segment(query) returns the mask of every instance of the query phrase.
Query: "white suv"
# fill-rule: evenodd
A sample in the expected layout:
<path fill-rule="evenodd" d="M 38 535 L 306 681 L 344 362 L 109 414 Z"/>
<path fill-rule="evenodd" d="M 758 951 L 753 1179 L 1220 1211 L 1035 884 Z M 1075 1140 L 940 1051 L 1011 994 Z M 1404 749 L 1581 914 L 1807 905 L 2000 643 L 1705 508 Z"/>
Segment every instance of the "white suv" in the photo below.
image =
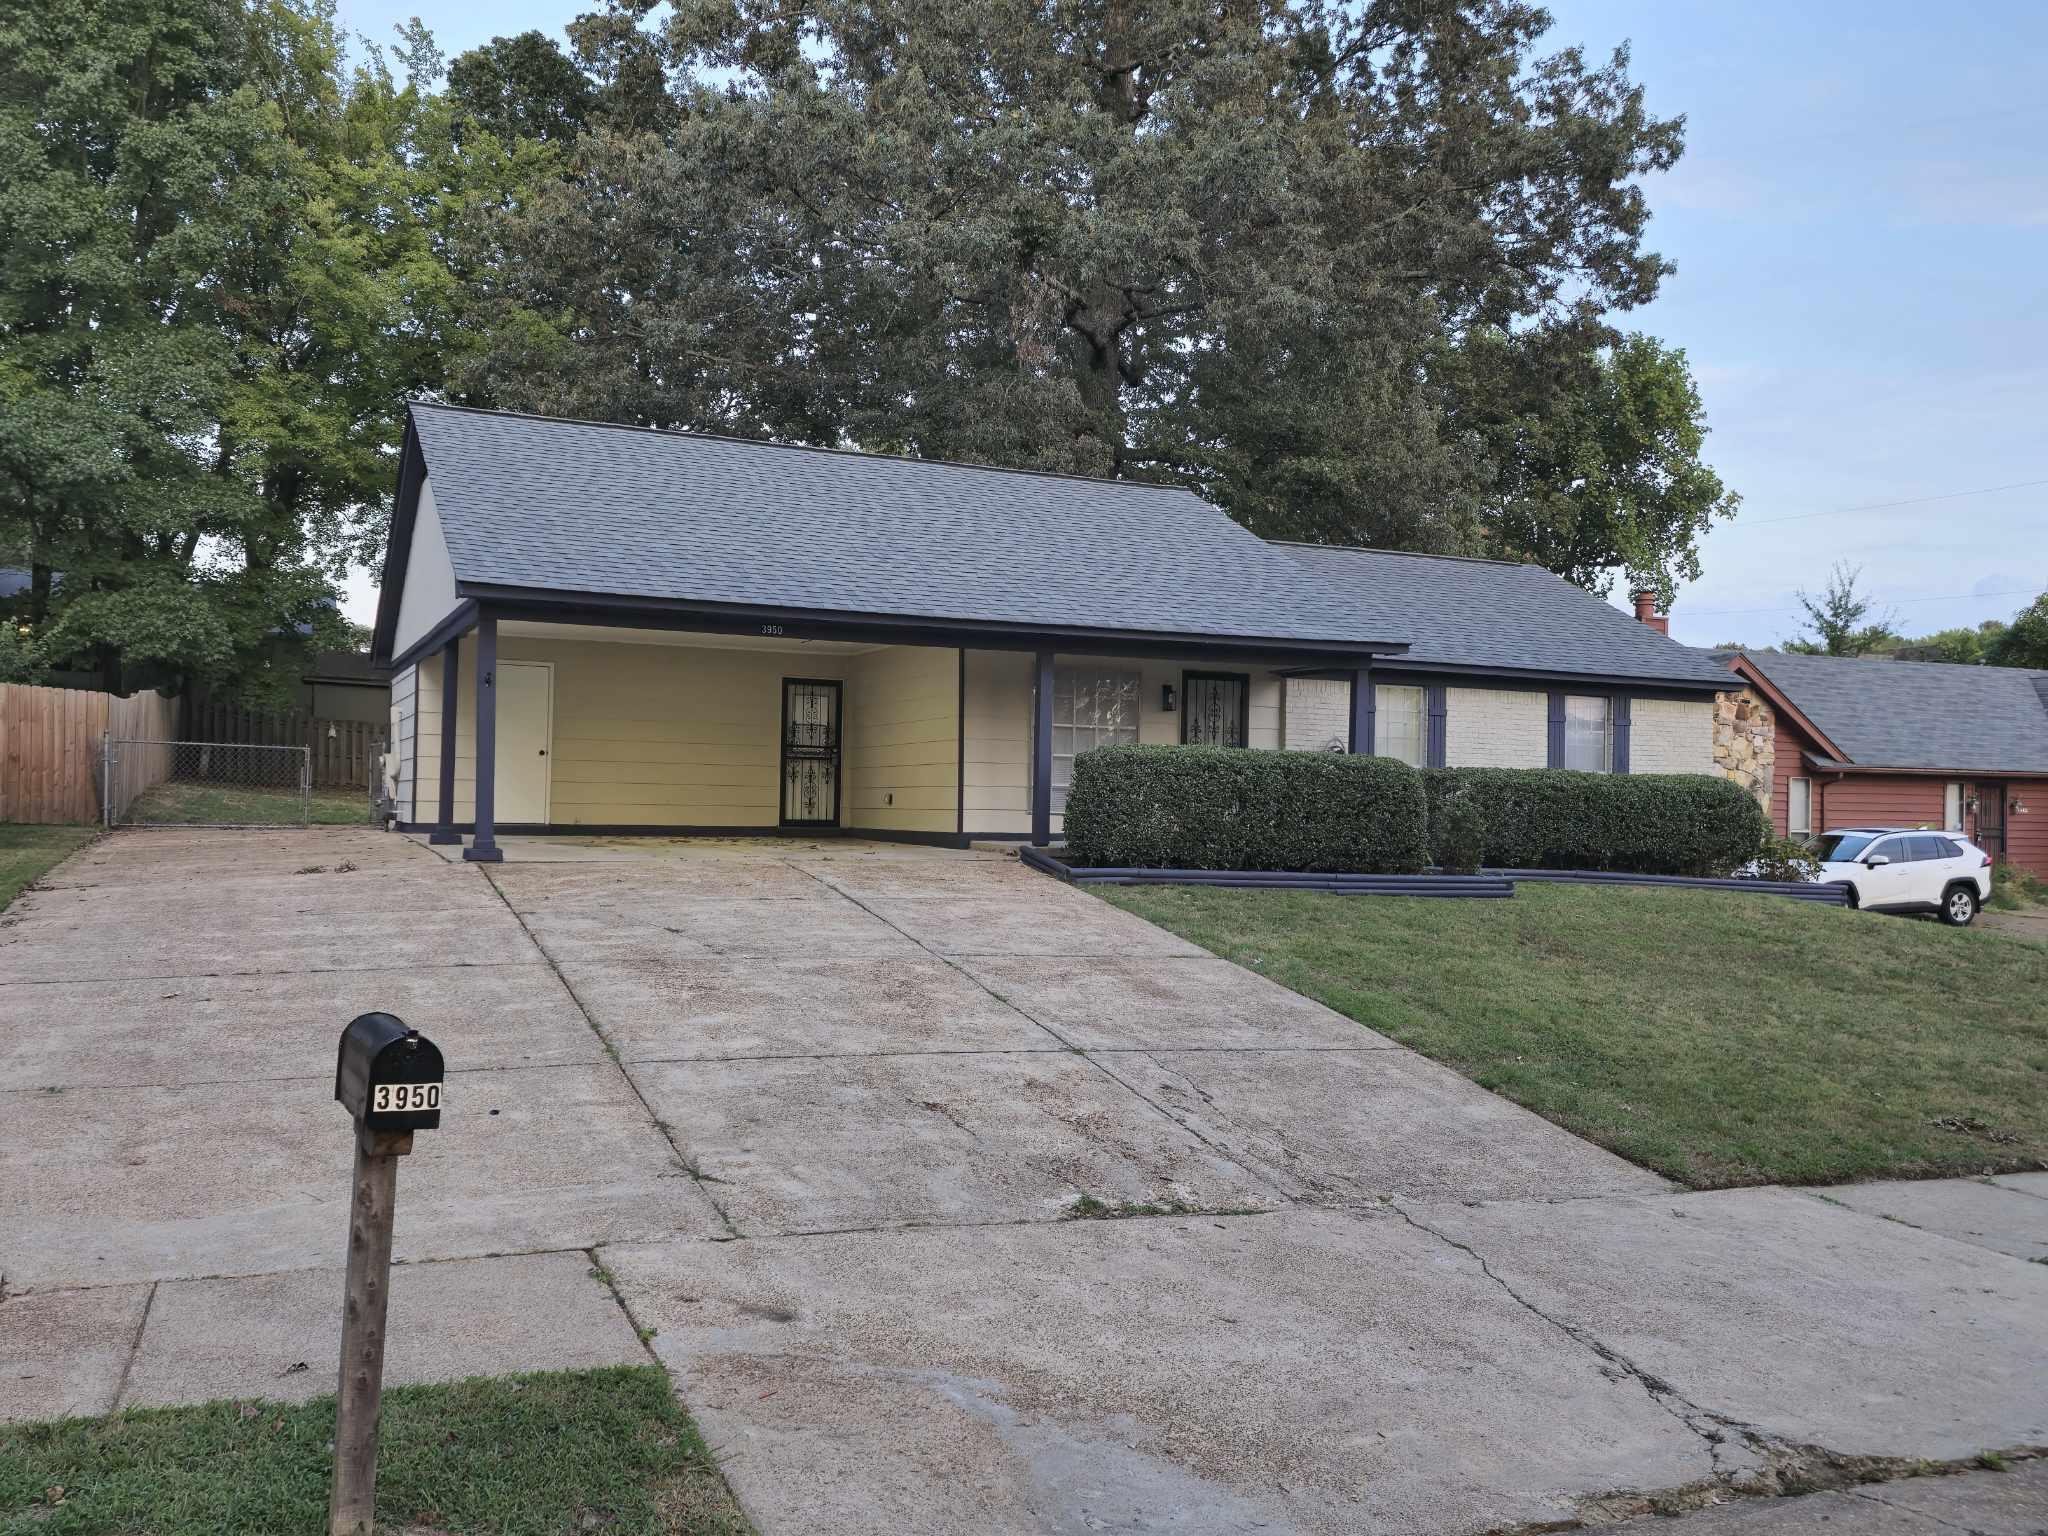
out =
<path fill-rule="evenodd" d="M 1991 860 L 1987 853 L 1955 834 L 1916 829 L 1862 827 L 1829 831 L 1816 840 L 1813 851 L 1822 862 L 1818 882 L 1844 884 L 1850 887 L 1850 905 L 1867 910 L 1897 913 L 1932 913 L 1954 926 L 1969 925 L 1991 891 Z"/>

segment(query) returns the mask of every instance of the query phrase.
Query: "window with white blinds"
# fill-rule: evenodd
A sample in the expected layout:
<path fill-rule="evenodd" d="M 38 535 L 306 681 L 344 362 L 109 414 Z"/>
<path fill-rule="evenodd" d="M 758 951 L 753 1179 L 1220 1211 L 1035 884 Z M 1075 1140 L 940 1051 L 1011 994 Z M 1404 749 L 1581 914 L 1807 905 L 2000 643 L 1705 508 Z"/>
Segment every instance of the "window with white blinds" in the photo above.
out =
<path fill-rule="evenodd" d="M 1793 777 L 1788 782 L 1787 819 L 1788 836 L 1799 839 L 1810 837 L 1812 833 L 1812 781 L 1805 777 Z"/>
<path fill-rule="evenodd" d="M 1565 704 L 1563 767 L 1580 771 L 1602 773 L 1611 771 L 1612 759 L 1611 700 L 1598 696 L 1566 696 Z"/>
<path fill-rule="evenodd" d="M 1374 750 L 1376 755 L 1391 757 L 1415 767 L 1425 766 L 1425 689 L 1421 687 L 1375 685 Z"/>

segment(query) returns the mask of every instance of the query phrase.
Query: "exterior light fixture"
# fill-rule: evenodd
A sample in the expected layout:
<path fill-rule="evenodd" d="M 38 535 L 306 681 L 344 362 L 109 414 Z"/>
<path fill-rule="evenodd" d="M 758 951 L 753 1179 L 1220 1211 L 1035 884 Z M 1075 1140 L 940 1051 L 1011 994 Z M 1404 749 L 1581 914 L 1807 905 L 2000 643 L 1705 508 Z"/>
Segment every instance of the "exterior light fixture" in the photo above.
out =
<path fill-rule="evenodd" d="M 1170 714 L 1175 712 L 1177 708 L 1177 694 L 1174 685 L 1170 683 L 1162 684 L 1161 695 L 1161 711 Z"/>

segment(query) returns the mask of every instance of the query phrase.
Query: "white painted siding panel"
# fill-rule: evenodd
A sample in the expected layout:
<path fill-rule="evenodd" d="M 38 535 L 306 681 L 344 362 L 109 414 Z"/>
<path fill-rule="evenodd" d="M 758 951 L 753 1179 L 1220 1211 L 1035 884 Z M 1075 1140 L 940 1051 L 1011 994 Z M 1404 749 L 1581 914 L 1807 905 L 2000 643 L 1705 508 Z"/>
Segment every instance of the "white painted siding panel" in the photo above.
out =
<path fill-rule="evenodd" d="M 402 653 L 431 630 L 456 607 L 457 597 L 452 565 L 438 515 L 430 480 L 422 480 L 399 610 L 394 627 L 394 652 Z"/>

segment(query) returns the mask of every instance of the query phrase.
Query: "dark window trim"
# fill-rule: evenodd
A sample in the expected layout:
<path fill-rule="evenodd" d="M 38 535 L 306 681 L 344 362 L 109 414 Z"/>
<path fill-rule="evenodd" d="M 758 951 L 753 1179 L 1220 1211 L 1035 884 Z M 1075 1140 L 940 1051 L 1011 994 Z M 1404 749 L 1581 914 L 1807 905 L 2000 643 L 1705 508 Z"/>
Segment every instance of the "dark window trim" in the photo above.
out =
<path fill-rule="evenodd" d="M 1188 745 L 1191 691 L 1188 684 L 1197 681 L 1235 682 L 1241 685 L 1238 731 L 1240 743 L 1249 748 L 1249 705 L 1251 689 L 1251 673 L 1183 669 L 1181 674 L 1180 723 L 1180 743 Z M 1141 714 L 1143 704 L 1141 683 Z"/>
<path fill-rule="evenodd" d="M 777 774 L 778 826 L 811 829 L 839 826 L 842 814 L 843 772 L 846 722 L 844 681 L 840 679 L 831 679 L 785 676 L 780 680 L 781 722 L 778 735 L 778 770 Z M 829 821 L 793 820 L 786 817 L 786 782 L 790 688 L 792 684 L 803 686 L 820 686 L 832 688 L 835 696 L 834 715 L 833 808 Z"/>
<path fill-rule="evenodd" d="M 1562 690 L 1551 690 L 1548 695 L 1547 735 L 1546 740 L 1546 767 L 1553 769 L 1562 769 L 1565 761 L 1566 713 L 1566 692 Z"/>
<path fill-rule="evenodd" d="M 956 712 L 956 835 L 965 833 L 965 734 L 967 683 L 966 649 L 960 646 L 956 651 L 957 681 Z"/>
<path fill-rule="evenodd" d="M 1426 768 L 1442 768 L 1447 765 L 1447 687 L 1439 683 L 1425 684 L 1426 738 L 1424 755 Z"/>
<path fill-rule="evenodd" d="M 1625 775 L 1631 773 L 1632 739 L 1632 696 L 1624 692 L 1617 692 L 1610 697 L 1610 754 L 1609 771 L 1614 774 Z"/>

